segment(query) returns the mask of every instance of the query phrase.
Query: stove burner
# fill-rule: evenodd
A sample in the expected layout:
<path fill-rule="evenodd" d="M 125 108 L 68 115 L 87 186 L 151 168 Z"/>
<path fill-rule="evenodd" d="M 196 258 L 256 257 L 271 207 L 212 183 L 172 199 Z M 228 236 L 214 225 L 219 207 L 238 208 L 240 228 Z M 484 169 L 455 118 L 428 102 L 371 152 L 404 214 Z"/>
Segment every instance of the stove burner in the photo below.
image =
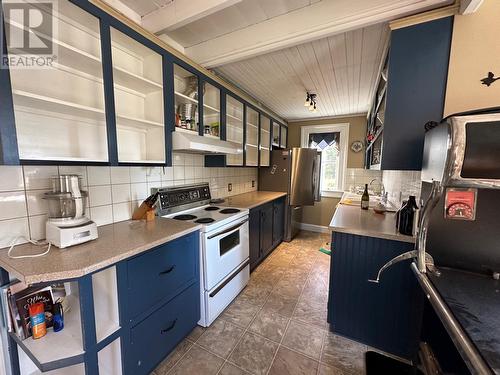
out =
<path fill-rule="evenodd" d="M 240 210 L 235 208 L 226 208 L 228 209 L 224 209 L 220 211 L 220 213 L 225 214 L 230 214 L 240 212 Z"/>
<path fill-rule="evenodd" d="M 204 224 L 211 223 L 215 221 L 215 219 L 211 218 L 201 218 L 197 220 L 196 219 L 195 223 L 199 223 Z"/>
<path fill-rule="evenodd" d="M 173 218 L 173 219 L 180 220 L 192 220 L 197 218 L 196 216 L 188 214 L 180 214 L 182 215 L 178 215 L 174 217 Z"/>
<path fill-rule="evenodd" d="M 207 211 L 215 211 L 221 209 L 218 207 L 214 206 L 210 206 L 204 209 Z"/>

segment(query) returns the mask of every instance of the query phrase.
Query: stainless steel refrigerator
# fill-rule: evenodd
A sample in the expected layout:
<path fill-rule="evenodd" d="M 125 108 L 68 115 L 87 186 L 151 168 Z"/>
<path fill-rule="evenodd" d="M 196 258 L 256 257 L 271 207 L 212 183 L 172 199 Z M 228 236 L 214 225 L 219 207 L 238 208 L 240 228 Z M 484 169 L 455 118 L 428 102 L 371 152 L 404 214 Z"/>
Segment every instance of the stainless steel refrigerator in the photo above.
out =
<path fill-rule="evenodd" d="M 320 177 L 321 153 L 313 149 L 305 148 L 293 148 L 289 150 L 272 150 L 270 166 L 263 168 L 259 168 L 259 182 L 258 189 L 264 191 L 275 191 L 287 193 L 287 204 L 285 208 L 285 229 L 284 240 L 290 242 L 299 230 L 299 226 L 302 219 L 302 206 L 312 206 L 315 202 L 320 200 Z"/>

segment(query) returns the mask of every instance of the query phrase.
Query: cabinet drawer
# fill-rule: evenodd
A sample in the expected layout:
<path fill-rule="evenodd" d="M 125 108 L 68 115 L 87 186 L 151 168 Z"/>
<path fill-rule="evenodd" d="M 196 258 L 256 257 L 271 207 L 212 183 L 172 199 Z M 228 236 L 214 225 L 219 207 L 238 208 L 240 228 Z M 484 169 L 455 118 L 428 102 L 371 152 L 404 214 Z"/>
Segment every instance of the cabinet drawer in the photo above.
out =
<path fill-rule="evenodd" d="M 132 319 L 142 312 L 146 311 L 156 304 L 173 297 L 190 284 L 199 279 L 199 232 L 182 237 L 166 244 L 162 245 L 148 253 L 127 261 L 127 275 L 128 317 Z"/>
<path fill-rule="evenodd" d="M 179 295 L 137 325 L 131 329 L 129 358 L 130 374 L 149 374 L 154 368 L 183 338 L 187 336 L 196 325 L 200 314 L 199 306 L 200 296 L 199 284 L 195 283 Z"/>

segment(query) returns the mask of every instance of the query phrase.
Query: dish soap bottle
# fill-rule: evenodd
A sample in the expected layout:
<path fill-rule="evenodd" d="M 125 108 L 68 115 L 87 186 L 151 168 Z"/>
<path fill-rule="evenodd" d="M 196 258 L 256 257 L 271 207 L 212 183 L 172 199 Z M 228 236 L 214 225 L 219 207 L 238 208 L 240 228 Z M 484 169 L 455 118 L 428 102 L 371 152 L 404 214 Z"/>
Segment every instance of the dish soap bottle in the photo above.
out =
<path fill-rule="evenodd" d="M 409 196 L 409 198 L 405 205 L 400 209 L 398 220 L 398 227 L 399 233 L 406 235 L 413 235 L 414 229 L 414 220 L 416 220 L 416 212 L 418 208 L 415 198 L 415 196 Z"/>
<path fill-rule="evenodd" d="M 365 189 L 361 198 L 361 209 L 368 210 L 369 206 L 369 199 L 368 188 L 368 184 L 365 184 Z"/>

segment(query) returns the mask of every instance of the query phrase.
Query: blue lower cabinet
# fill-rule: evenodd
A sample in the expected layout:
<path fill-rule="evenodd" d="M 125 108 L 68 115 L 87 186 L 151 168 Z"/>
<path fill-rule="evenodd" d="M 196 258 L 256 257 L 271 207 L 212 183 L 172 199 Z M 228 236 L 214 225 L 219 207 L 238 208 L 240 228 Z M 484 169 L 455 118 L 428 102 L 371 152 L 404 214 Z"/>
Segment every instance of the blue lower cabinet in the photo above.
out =
<path fill-rule="evenodd" d="M 145 374 L 149 374 L 175 347 L 181 340 L 189 334 L 196 325 L 199 319 L 199 307 L 200 289 L 199 282 L 191 286 L 179 295 L 169 302 L 131 329 L 130 338 L 130 343 L 128 356 L 129 364 L 127 373 L 136 375 Z"/>
<path fill-rule="evenodd" d="M 197 232 L 164 244 L 151 251 L 132 259 L 127 262 L 127 298 L 129 302 L 128 309 L 129 322 L 151 309 L 155 309 L 156 305 L 173 297 L 199 278 L 199 234 Z"/>
<path fill-rule="evenodd" d="M 376 278 L 378 270 L 390 259 L 414 248 L 415 244 L 391 240 L 334 232 L 332 240 L 332 251 L 330 271 L 330 282 L 328 306 L 328 321 L 333 332 L 378 349 L 408 359 L 415 359 L 417 355 L 424 299 L 423 294 L 410 268 L 410 261 L 400 262 L 385 270 L 378 284 L 367 281 Z"/>

